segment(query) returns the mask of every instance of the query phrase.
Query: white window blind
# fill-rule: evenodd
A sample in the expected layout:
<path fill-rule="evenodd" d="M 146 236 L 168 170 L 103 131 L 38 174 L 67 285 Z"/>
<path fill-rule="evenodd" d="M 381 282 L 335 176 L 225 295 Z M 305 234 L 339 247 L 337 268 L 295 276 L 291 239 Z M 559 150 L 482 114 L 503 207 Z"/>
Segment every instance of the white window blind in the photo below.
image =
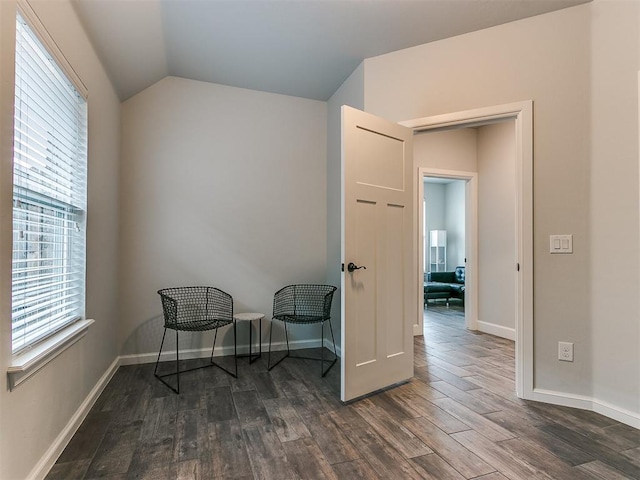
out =
<path fill-rule="evenodd" d="M 85 284 L 85 228 L 87 159 L 87 102 L 19 13 L 17 17 L 14 140 L 13 249 L 12 278 L 12 349 L 14 353 L 54 333 L 70 323 L 84 316 Z"/>

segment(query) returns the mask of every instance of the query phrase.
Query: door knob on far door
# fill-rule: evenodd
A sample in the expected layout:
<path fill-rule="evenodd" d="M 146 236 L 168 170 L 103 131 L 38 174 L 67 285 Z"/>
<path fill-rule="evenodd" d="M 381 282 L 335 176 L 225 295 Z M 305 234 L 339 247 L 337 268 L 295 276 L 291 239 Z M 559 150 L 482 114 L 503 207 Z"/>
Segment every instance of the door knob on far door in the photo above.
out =
<path fill-rule="evenodd" d="M 352 262 L 350 262 L 349 264 L 348 262 L 347 268 L 348 272 L 352 272 L 356 270 L 362 269 L 366 269 L 366 266 L 358 266 Z"/>

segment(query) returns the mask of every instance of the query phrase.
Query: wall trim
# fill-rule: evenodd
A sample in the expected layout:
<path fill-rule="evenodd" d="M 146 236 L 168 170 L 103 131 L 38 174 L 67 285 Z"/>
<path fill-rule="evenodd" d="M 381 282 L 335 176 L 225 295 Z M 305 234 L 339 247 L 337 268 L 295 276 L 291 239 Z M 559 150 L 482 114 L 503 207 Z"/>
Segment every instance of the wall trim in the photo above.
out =
<path fill-rule="evenodd" d="M 507 327 L 491 323 L 478 320 L 477 323 L 477 329 L 478 331 L 496 336 L 514 341 L 515 341 L 516 337 L 516 332 L 515 328 Z"/>
<path fill-rule="evenodd" d="M 333 352 L 333 345 L 331 341 L 325 338 L 323 343 L 324 347 L 330 351 L 331 352 Z M 341 345 L 339 341 L 335 346 L 337 356 L 341 358 L 342 357 L 341 352 Z"/>
<path fill-rule="evenodd" d="M 71 440 L 95 403 L 117 370 L 120 364 L 120 356 L 116 358 L 101 377 L 55 440 L 29 474 L 27 478 L 34 480 L 41 480 L 45 478 L 57 460 Z"/>
<path fill-rule="evenodd" d="M 89 328 L 95 321 L 92 319 L 83 319 L 75 322 L 65 327 L 60 331 L 38 344 L 22 353 L 14 355 L 7 370 L 7 374 L 9 381 L 9 390 L 12 391 L 18 386 L 30 378 L 41 369 L 63 352 L 85 336 Z"/>
<path fill-rule="evenodd" d="M 593 411 L 640 430 L 640 413 L 633 412 L 616 406 L 607 402 L 601 401 L 593 398 Z"/>
<path fill-rule="evenodd" d="M 595 412 L 635 428 L 640 429 L 640 413 L 630 411 L 600 400 L 587 396 L 570 394 L 556 391 L 535 388 L 533 391 L 532 400 L 550 404 L 586 410 Z"/>
<path fill-rule="evenodd" d="M 121 366 L 152 363 L 157 362 L 158 352 L 150 352 L 139 354 L 123 355 L 119 357 Z M 211 355 L 211 348 L 201 348 L 199 349 L 180 350 L 180 360 L 207 358 Z M 297 340 L 289 342 L 290 349 L 295 350 L 309 348 L 318 348 L 321 344 L 320 338 L 310 340 Z M 233 355 L 233 346 L 216 347 L 213 357 Z M 176 350 L 162 351 L 160 361 L 175 361 Z M 286 342 L 272 342 L 272 351 L 281 351 L 286 349 Z M 248 345 L 238 345 L 238 353 L 241 355 L 248 352 Z M 267 355 L 269 347 L 268 342 L 262 342 L 262 353 Z M 330 345 L 325 339 L 325 346 L 331 350 Z M 254 345 L 254 354 L 258 349 L 257 345 Z"/>
<path fill-rule="evenodd" d="M 478 296 L 477 290 L 478 256 L 478 173 L 474 172 L 441 169 L 429 167 L 419 167 L 418 170 L 416 191 L 418 234 L 416 255 L 418 259 L 417 272 L 418 299 L 419 303 L 417 323 L 413 325 L 414 336 L 423 335 L 424 319 L 424 254 L 422 233 L 424 228 L 424 207 L 422 199 L 424 198 L 424 177 L 434 177 L 460 180 L 465 182 L 465 233 L 466 237 L 465 246 L 466 271 L 465 276 L 465 327 L 471 330 L 477 330 Z"/>

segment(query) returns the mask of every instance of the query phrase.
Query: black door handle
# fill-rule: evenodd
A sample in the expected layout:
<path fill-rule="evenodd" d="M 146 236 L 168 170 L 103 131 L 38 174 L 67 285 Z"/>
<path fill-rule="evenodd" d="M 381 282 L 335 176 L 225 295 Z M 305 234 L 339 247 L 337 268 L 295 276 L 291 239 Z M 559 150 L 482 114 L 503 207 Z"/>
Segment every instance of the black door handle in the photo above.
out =
<path fill-rule="evenodd" d="M 366 266 L 358 266 L 352 262 L 350 262 L 347 266 L 347 268 L 348 272 L 352 272 L 356 270 L 362 269 L 366 269 Z"/>

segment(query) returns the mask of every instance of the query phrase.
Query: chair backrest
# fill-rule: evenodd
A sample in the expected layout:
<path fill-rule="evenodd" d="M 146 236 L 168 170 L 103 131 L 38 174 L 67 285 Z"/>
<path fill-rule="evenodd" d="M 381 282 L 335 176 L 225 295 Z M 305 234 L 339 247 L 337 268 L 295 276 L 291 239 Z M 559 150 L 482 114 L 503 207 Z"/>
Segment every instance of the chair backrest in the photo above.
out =
<path fill-rule="evenodd" d="M 298 284 L 285 286 L 274 294 L 273 314 L 274 318 L 283 317 L 293 317 L 306 318 L 311 321 L 322 321 L 330 319 L 331 306 L 333 295 L 337 288 L 331 285 L 313 284 Z"/>
<path fill-rule="evenodd" d="M 190 286 L 188 287 L 175 287 L 162 289 L 158 291 L 162 301 L 165 324 L 165 328 L 190 330 L 197 329 L 199 325 L 211 324 L 212 319 L 224 322 L 233 322 L 233 300 L 231 295 L 217 288 L 202 286 Z"/>
<path fill-rule="evenodd" d="M 446 283 L 456 283 L 456 279 L 455 272 L 431 272 L 430 277 L 431 281 L 435 282 Z"/>

